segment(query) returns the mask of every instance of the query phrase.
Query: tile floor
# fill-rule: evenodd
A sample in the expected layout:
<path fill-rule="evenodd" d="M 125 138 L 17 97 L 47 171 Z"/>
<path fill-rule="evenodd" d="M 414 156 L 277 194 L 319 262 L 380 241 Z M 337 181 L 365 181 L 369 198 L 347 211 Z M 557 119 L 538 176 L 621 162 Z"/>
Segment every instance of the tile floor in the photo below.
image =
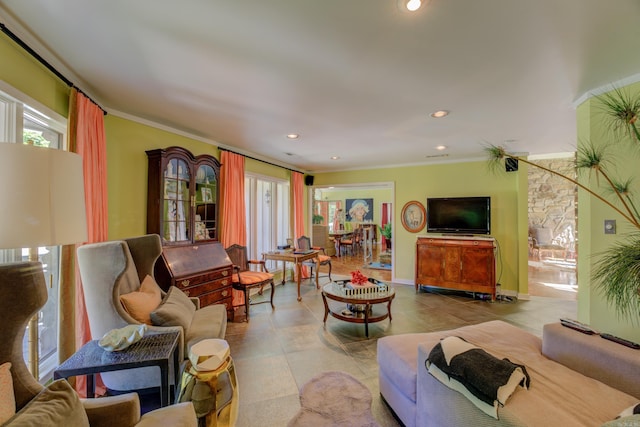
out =
<path fill-rule="evenodd" d="M 277 285 L 274 298 L 275 311 L 267 303 L 251 307 L 251 318 L 249 322 L 242 322 L 243 315 L 236 316 L 236 322 L 229 323 L 226 338 L 236 365 L 240 391 L 240 408 L 237 426 L 283 427 L 299 409 L 298 390 L 305 382 L 318 373 L 331 370 L 347 371 L 364 383 L 373 395 L 373 414 L 382 427 L 399 425 L 380 398 L 377 377 L 376 344 L 378 338 L 397 334 L 443 330 L 490 320 L 501 319 L 540 336 L 543 324 L 556 321 L 561 317 L 576 318 L 576 301 L 533 296 L 528 301 L 506 302 L 491 302 L 474 299 L 464 294 L 445 291 L 416 293 L 413 286 L 395 285 L 397 295 L 392 304 L 393 321 L 386 320 L 369 326 L 369 339 L 365 337 L 363 325 L 347 323 L 331 317 L 323 325 L 324 307 L 320 290 L 316 290 L 309 280 L 302 283 L 302 302 L 297 302 L 295 284 L 289 281 L 285 286 Z M 334 266 L 333 280 L 347 277 L 338 275 Z M 270 297 L 267 290 L 263 297 Z"/>

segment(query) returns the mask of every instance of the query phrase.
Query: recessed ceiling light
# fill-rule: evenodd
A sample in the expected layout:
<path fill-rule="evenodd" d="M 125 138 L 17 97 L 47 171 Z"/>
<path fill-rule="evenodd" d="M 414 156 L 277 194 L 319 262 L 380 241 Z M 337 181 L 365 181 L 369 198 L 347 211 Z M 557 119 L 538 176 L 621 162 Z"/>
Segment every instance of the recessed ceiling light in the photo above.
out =
<path fill-rule="evenodd" d="M 446 117 L 449 113 L 449 111 L 445 110 L 439 110 L 430 114 L 431 117 L 436 118 L 441 118 Z"/>
<path fill-rule="evenodd" d="M 419 9 L 421 5 L 421 0 L 408 0 L 406 4 L 406 8 L 410 11 L 415 11 Z"/>
<path fill-rule="evenodd" d="M 290 139 L 297 139 L 299 138 L 299 134 L 298 134 L 290 133 L 292 134 L 287 134 L 287 138 Z"/>
<path fill-rule="evenodd" d="M 337 160 L 341 158 L 338 156 L 333 156 L 332 155 L 331 160 Z"/>
<path fill-rule="evenodd" d="M 447 146 L 443 145 L 439 145 L 435 147 L 436 149 L 440 151 L 448 149 L 447 148 Z"/>

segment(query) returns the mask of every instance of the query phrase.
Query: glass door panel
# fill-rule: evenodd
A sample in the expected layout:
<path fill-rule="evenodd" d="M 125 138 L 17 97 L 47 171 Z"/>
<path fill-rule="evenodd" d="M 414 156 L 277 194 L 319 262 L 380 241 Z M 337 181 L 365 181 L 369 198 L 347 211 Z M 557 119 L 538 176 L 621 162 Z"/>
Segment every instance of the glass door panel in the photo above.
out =
<path fill-rule="evenodd" d="M 185 161 L 178 159 L 173 159 L 167 163 L 164 173 L 164 186 L 163 217 L 164 223 L 163 236 L 166 241 L 172 242 L 185 241 L 189 239 L 189 212 L 190 207 L 189 192 L 189 170 Z"/>
<path fill-rule="evenodd" d="M 200 165 L 197 170 L 196 175 L 196 188 L 195 199 L 196 203 L 195 208 L 195 240 L 200 240 L 215 239 L 217 236 L 216 200 L 217 194 L 217 185 L 215 171 L 210 165 Z"/>

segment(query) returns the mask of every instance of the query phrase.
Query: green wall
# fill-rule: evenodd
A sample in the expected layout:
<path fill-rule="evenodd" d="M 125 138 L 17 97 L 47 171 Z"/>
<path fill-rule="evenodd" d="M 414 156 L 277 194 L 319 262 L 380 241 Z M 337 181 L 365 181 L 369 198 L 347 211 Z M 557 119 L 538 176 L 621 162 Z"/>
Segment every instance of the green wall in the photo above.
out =
<path fill-rule="evenodd" d="M 591 279 L 591 270 L 601 253 L 619 241 L 625 239 L 625 235 L 636 230 L 624 219 L 604 203 L 584 191 L 580 191 L 578 197 L 578 243 L 579 319 L 589 323 L 597 329 L 640 342 L 640 328 L 629 322 L 617 318 L 614 308 L 606 303 Z M 599 103 L 592 98 L 579 106 L 577 113 L 579 144 L 583 145 L 590 141 L 599 146 L 607 146 L 608 155 L 614 162 L 615 168 L 609 167 L 615 178 L 623 180 L 629 177 L 635 178 L 631 185 L 631 193 L 636 195 L 640 195 L 640 168 L 638 168 L 640 157 L 639 143 L 618 138 L 611 132 Z M 604 219 L 615 219 L 617 223 L 617 235 L 604 234 Z M 593 176 L 582 175 L 579 181 L 593 190 L 600 184 Z M 636 97 L 640 92 L 640 83 L 623 88 Z"/>

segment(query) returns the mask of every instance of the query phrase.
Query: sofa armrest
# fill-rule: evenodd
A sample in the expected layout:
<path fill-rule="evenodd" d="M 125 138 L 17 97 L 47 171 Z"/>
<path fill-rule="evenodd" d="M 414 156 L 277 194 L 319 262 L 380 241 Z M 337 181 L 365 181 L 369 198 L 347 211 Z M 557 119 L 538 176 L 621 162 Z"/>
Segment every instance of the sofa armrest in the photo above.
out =
<path fill-rule="evenodd" d="M 189 298 L 194 305 L 197 311 L 198 310 L 201 308 L 200 303 L 200 301 L 198 297 L 189 297 Z"/>
<path fill-rule="evenodd" d="M 87 414 L 91 427 L 103 427 L 116 426 L 131 427 L 136 425 L 140 419 L 140 404 L 138 395 L 135 393 L 126 393 L 128 394 L 91 399 L 81 399 L 82 404 Z"/>
<path fill-rule="evenodd" d="M 606 340 L 597 335 L 587 335 L 563 326 L 559 323 L 543 325 L 542 351 L 543 355 L 565 366 L 586 376 L 593 378 L 614 388 L 640 399 L 640 351 Z"/>

